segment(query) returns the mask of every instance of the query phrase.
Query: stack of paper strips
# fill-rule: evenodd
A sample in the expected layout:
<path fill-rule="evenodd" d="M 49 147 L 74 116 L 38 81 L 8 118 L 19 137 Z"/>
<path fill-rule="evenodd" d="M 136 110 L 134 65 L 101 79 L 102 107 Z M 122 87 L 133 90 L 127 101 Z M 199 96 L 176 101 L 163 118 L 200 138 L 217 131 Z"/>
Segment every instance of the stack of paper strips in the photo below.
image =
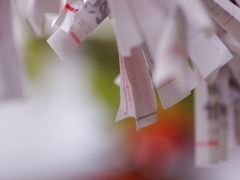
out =
<path fill-rule="evenodd" d="M 120 93 L 121 101 L 117 115 L 116 122 L 131 116 L 136 118 L 137 130 L 156 122 L 157 116 L 157 108 L 155 88 L 161 101 L 163 108 L 169 108 L 190 95 L 192 90 L 196 87 L 195 96 L 195 124 L 196 166 L 211 166 L 226 160 L 226 150 L 240 144 L 240 7 L 240 1 L 218 0 L 84 0 L 50 0 L 29 0 L 28 21 L 32 29 L 38 37 L 44 36 L 43 29 L 47 15 L 56 15 L 51 25 L 58 28 L 47 41 L 62 61 L 109 16 L 115 31 L 119 54 L 120 74 L 116 80 L 120 87 Z M 10 16 L 10 8 L 8 0 L 0 0 L 1 45 L 0 54 L 0 99 L 10 96 L 16 96 L 21 94 L 20 67 L 14 48 L 11 29 Z"/>

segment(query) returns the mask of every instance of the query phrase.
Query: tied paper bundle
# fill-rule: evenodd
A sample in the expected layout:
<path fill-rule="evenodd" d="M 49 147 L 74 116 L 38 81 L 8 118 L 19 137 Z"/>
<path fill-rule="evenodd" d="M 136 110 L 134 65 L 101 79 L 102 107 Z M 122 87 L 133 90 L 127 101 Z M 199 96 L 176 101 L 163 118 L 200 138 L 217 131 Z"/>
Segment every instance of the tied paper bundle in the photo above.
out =
<path fill-rule="evenodd" d="M 154 86 L 155 86 L 159 95 L 164 108 L 169 108 L 189 95 L 191 91 L 197 86 L 198 81 L 188 62 L 188 54 L 192 55 L 197 67 L 202 70 L 202 75 L 206 78 L 222 64 L 223 59 L 215 49 L 215 45 L 208 39 L 211 34 L 221 46 L 225 47 L 213 32 L 213 26 L 210 19 L 205 12 L 203 4 L 198 1 L 194 2 L 198 8 L 199 14 L 196 18 L 204 19 L 195 24 L 193 19 L 185 17 L 190 17 L 191 12 L 182 13 L 188 11 L 185 1 L 135 0 L 104 0 L 86 1 L 83 5 L 81 1 L 75 1 L 67 0 L 64 4 L 57 18 L 53 21 L 53 25 L 59 27 L 55 33 L 47 40 L 50 45 L 61 59 L 65 59 L 82 41 L 96 29 L 105 18 L 110 17 L 115 31 L 119 52 L 120 76 L 120 90 L 121 100 L 119 109 L 116 120 L 117 121 L 130 117 L 135 117 L 138 129 L 156 122 L 157 107 Z M 213 65 L 206 70 L 200 62 L 202 58 L 198 56 L 199 52 L 197 47 L 191 49 L 192 45 L 198 45 L 197 40 L 199 39 L 210 46 L 215 52 L 211 53 L 206 61 Z M 218 59 L 211 63 L 213 56 L 217 56 Z M 193 23 L 194 27 L 190 27 Z M 204 48 L 199 51 L 204 51 Z M 153 78 L 154 84 L 152 83 Z"/>
<path fill-rule="evenodd" d="M 136 118 L 137 130 L 155 122 L 157 117 L 157 106 L 154 87 L 160 98 L 163 108 L 169 108 L 188 96 L 195 87 L 195 124 L 196 166 L 210 166 L 226 160 L 226 150 L 240 144 L 240 70 L 240 14 L 239 1 L 231 2 L 227 0 L 111 0 L 91 0 L 85 1 L 77 0 L 53 1 L 33 0 L 34 4 L 30 7 L 28 20 L 36 34 L 42 35 L 42 29 L 46 13 L 56 13 L 62 3 L 60 11 L 53 21 L 51 25 L 58 28 L 47 41 L 59 57 L 63 60 L 95 30 L 108 16 L 111 20 L 116 36 L 119 54 L 120 74 L 115 81 L 120 87 L 121 102 L 117 115 L 116 122 L 131 116 Z"/>
<path fill-rule="evenodd" d="M 164 108 L 168 108 L 174 105 L 189 95 L 199 82 L 189 63 L 193 64 L 199 72 L 200 76 L 207 82 L 213 82 L 220 68 L 226 64 L 233 57 L 231 53 L 215 33 L 214 28 L 219 22 L 217 18 L 212 18 L 216 23 L 214 24 L 209 15 L 208 8 L 213 8 L 217 4 L 225 7 L 224 0 L 208 1 L 193 0 L 190 2 L 185 0 L 98 0 L 81 2 L 81 0 L 69 0 L 64 2 L 61 10 L 58 16 L 53 20 L 53 26 L 58 26 L 57 31 L 47 40 L 50 45 L 59 56 L 63 60 L 86 38 L 98 27 L 105 18 L 110 17 L 115 31 L 119 53 L 120 75 L 119 74 L 121 102 L 116 121 L 129 117 L 135 117 L 138 129 L 155 122 L 157 109 L 154 91 L 154 85 Z M 221 27 L 226 29 L 233 36 L 234 32 L 228 24 L 232 20 L 239 25 L 237 18 L 225 19 L 227 24 Z M 226 7 L 231 6 L 238 10 L 240 9 L 230 2 Z M 225 10 L 220 10 L 224 17 L 229 7 Z M 190 56 L 192 62 L 187 62 Z M 194 10 L 189 5 L 195 7 Z"/>
<path fill-rule="evenodd" d="M 24 96 L 23 73 L 23 69 L 19 58 L 17 52 L 15 45 L 13 32 L 12 23 L 11 5 L 9 0 L 0 0 L 0 40 L 1 38 L 0 45 L 0 101 L 3 101 L 15 98 L 20 98 Z"/>

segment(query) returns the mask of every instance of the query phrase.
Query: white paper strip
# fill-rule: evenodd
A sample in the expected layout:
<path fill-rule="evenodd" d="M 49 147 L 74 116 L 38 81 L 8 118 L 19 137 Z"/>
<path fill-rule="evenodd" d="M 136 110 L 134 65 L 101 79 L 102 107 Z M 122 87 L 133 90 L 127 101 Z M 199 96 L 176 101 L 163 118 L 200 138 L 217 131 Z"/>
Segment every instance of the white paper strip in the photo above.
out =
<path fill-rule="evenodd" d="M 209 37 L 211 40 L 213 44 L 221 56 L 222 56 L 223 60 L 221 65 L 216 69 L 208 76 L 205 78 L 206 82 L 210 83 L 214 83 L 213 82 L 215 79 L 218 73 L 218 72 L 220 69 L 221 68 L 230 61 L 233 57 L 231 53 L 228 49 L 223 43 L 216 35 L 211 35 L 213 36 Z"/>
<path fill-rule="evenodd" d="M 196 88 L 195 93 L 195 143 L 196 147 L 195 149 L 196 153 L 196 157 L 195 161 L 196 165 L 201 167 L 208 166 L 216 165 L 221 161 L 226 161 L 227 157 L 227 145 L 230 143 L 227 143 L 227 129 L 229 130 L 228 118 L 232 115 L 230 112 L 231 109 L 229 97 L 229 70 L 227 66 L 220 69 L 219 74 L 213 84 L 209 85 L 203 82 Z"/>
<path fill-rule="evenodd" d="M 148 68 L 144 58 L 141 46 L 132 50 L 132 55 L 129 57 L 120 57 L 121 75 L 121 103 L 118 115 L 116 121 L 120 120 L 124 118 L 128 115 L 136 118 L 137 128 L 138 129 L 145 127 L 156 122 L 157 105 L 154 90 Z"/>
<path fill-rule="evenodd" d="M 216 118 L 216 100 L 218 97 L 218 89 L 214 86 L 207 85 L 205 82 L 201 82 L 195 89 L 194 97 L 195 101 L 194 100 L 195 112 L 195 165 L 198 167 L 203 167 L 212 166 L 217 164 L 219 160 L 219 124 Z"/>
<path fill-rule="evenodd" d="M 220 69 L 216 84 L 217 83 L 218 84 L 221 98 L 218 99 L 218 112 L 219 130 L 219 160 L 224 161 L 228 160 L 227 159 L 227 131 L 228 123 L 227 118 L 229 117 L 228 112 L 229 114 L 229 109 L 227 108 L 230 108 L 229 103 L 230 105 L 229 96 L 229 74 L 230 72 L 228 66 L 224 66 Z"/>
<path fill-rule="evenodd" d="M 115 122 L 116 121 L 117 122 L 126 118 L 131 117 L 135 117 L 135 105 L 133 101 L 133 94 L 132 87 L 129 81 L 128 73 L 127 72 L 124 58 L 121 56 L 119 56 L 120 75 L 120 104 L 116 118 Z"/>
<path fill-rule="evenodd" d="M 213 44 L 216 48 L 219 53 L 220 53 L 223 58 L 222 64 L 221 67 L 228 63 L 233 57 L 232 53 L 229 50 L 221 40 L 215 35 L 212 36 L 208 38 L 212 39 L 211 40 Z"/>
<path fill-rule="evenodd" d="M 203 0 L 203 2 L 205 5 L 207 10 L 212 18 L 224 29 L 230 34 L 238 41 L 240 42 L 240 33 L 239 35 L 240 27 L 240 9 L 228 0 Z"/>
<path fill-rule="evenodd" d="M 95 4 L 91 5 L 88 1 L 85 4 L 78 12 L 75 16 L 74 21 L 74 25 L 68 34 L 59 28 L 47 41 L 49 44 L 60 58 L 60 59 L 64 60 L 78 45 L 96 29 L 99 25 L 107 16 L 107 7 L 108 5 L 106 0 L 100 1 L 102 0 L 97 0 Z"/>
<path fill-rule="evenodd" d="M 238 42 L 230 36 L 226 34 L 225 34 L 223 38 L 229 48 L 233 51 L 233 55 L 234 55 L 233 59 L 227 64 L 231 72 L 230 78 L 229 81 L 229 98 L 228 117 L 228 147 L 231 149 L 235 147 L 237 146 L 235 145 L 240 145 L 240 67 L 240 49 L 239 42 Z"/>
<path fill-rule="evenodd" d="M 161 1 L 155 0 L 128 0 L 128 3 L 134 16 L 134 18 L 137 24 L 137 26 L 139 30 L 143 36 L 146 42 L 144 42 L 148 47 L 150 55 L 151 53 L 152 55 L 153 60 L 155 58 L 157 46 L 160 39 L 161 33 L 164 27 L 164 25 L 166 18 L 166 13 L 164 8 L 160 2 Z"/>
<path fill-rule="evenodd" d="M 226 44 L 229 49 L 231 49 L 231 51 L 236 52 L 234 53 L 240 54 L 240 43 L 236 40 L 230 35 L 226 33 L 222 36 L 223 43 L 224 42 Z"/>
<path fill-rule="evenodd" d="M 15 98 L 23 97 L 24 95 L 23 76 L 22 67 L 16 51 L 15 46 L 12 28 L 12 23 L 11 12 L 10 1 L 8 0 L 0 0 L 0 40 L 1 38 L 0 45 L 0 101 Z"/>
<path fill-rule="evenodd" d="M 143 41 L 138 29 L 137 30 L 136 24 L 134 19 L 130 8 L 129 7 L 127 0 L 109 0 L 109 6 L 112 14 L 115 20 L 116 26 L 116 32 L 119 40 L 120 52 L 123 56 L 130 56 L 131 54 L 131 49 L 135 47 L 137 47 L 141 45 Z"/>
<path fill-rule="evenodd" d="M 188 23 L 195 27 L 199 32 L 204 32 L 207 36 L 212 34 L 213 32 L 213 25 L 209 17 L 206 12 L 204 5 L 203 5 L 201 0 L 175 0 L 180 6 L 181 7 L 186 19 L 187 19 Z"/>
<path fill-rule="evenodd" d="M 153 79 L 161 100 L 162 104 L 164 108 L 168 108 L 177 103 L 184 98 L 190 94 L 190 89 L 196 86 L 197 82 L 196 76 L 195 78 L 196 84 L 192 79 L 186 78 L 186 74 L 189 72 L 188 76 L 195 76 L 194 73 L 190 73 L 192 72 L 188 64 L 187 63 L 186 44 L 185 23 L 182 16 L 180 10 L 176 9 L 172 11 L 168 18 L 163 32 L 161 40 L 159 44 L 155 61 L 155 68 L 153 72 Z M 185 71 L 186 68 L 189 71 Z"/>
<path fill-rule="evenodd" d="M 188 43 L 188 52 L 191 59 L 196 67 L 199 71 L 201 75 L 204 79 L 208 77 L 212 72 L 222 65 L 224 60 L 223 56 L 219 53 L 219 48 L 216 47 L 211 40 L 211 38 L 207 37 L 202 33 L 198 33 L 198 34 L 191 38 Z M 214 34 L 212 34 L 212 36 L 217 36 Z"/>

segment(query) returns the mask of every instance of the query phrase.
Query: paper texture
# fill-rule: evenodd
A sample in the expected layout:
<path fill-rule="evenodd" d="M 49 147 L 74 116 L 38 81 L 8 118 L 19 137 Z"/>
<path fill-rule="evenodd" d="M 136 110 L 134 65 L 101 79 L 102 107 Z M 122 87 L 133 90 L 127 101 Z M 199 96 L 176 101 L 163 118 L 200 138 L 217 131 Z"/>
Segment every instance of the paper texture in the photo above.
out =
<path fill-rule="evenodd" d="M 224 67 L 220 69 L 219 73 L 216 79 L 212 84 L 208 85 L 203 82 L 196 88 L 195 93 L 195 143 L 196 147 L 195 149 L 196 157 L 195 161 L 196 165 L 201 167 L 208 166 L 216 165 L 222 161 L 226 161 L 227 157 L 227 150 L 230 143 L 228 142 L 229 140 L 233 141 L 233 134 L 230 134 L 233 129 L 233 119 L 228 118 L 234 118 L 233 112 L 231 112 L 232 106 L 229 98 L 230 92 L 229 79 L 230 81 L 230 72 L 228 66 L 224 66 Z"/>

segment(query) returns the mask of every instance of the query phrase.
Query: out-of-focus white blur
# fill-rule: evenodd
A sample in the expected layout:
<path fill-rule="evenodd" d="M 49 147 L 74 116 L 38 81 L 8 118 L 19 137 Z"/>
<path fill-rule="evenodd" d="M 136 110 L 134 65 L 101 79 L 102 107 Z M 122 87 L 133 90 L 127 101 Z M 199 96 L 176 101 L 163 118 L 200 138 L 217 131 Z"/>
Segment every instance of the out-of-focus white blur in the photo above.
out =
<path fill-rule="evenodd" d="M 78 73 L 76 66 L 77 60 L 72 57 L 69 62 L 52 64 L 45 71 L 44 84 L 44 88 L 34 87 L 30 85 L 31 93 L 27 99 L 23 101 L 13 101 L 0 104 L 0 179 L 26 179 L 27 177 L 56 176 L 63 176 L 70 173 L 71 175 L 78 174 L 82 175 L 95 172 L 102 172 L 108 165 L 109 154 L 114 148 L 117 142 L 117 134 L 110 131 L 105 120 L 109 118 L 107 110 L 94 95 L 89 87 L 88 78 L 89 69 L 88 65 L 83 63 L 82 69 Z M 82 87 L 78 87 L 78 81 L 81 81 Z"/>

